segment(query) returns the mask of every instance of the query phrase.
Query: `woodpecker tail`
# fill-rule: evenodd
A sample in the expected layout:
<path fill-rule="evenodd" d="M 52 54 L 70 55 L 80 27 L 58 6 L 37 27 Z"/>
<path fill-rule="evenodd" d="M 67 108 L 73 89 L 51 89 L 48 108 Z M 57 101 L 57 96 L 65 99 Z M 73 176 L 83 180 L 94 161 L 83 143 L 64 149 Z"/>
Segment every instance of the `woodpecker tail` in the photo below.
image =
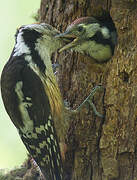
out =
<path fill-rule="evenodd" d="M 21 137 L 21 138 L 29 152 L 32 156 L 40 168 L 42 172 L 46 179 L 47 180 L 62 180 L 63 178 L 63 172 L 61 155 L 59 146 L 53 122 L 50 118 L 47 123 L 44 125 L 40 125 L 38 128 L 38 126 L 33 129 L 33 132 L 24 133 L 23 134 L 21 130 L 19 133 Z"/>

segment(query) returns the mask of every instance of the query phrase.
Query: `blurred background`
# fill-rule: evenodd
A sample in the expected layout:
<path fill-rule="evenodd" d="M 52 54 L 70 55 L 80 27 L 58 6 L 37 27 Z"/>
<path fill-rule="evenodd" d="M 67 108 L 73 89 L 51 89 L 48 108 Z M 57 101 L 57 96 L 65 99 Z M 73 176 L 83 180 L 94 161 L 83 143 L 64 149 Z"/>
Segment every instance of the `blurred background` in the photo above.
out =
<path fill-rule="evenodd" d="M 10 55 L 14 46 L 14 36 L 16 32 L 16 29 L 22 25 L 33 23 L 35 22 L 34 18 L 33 18 L 37 13 L 38 8 L 39 10 L 40 4 L 40 0 L 25 0 L 21 1 L 17 0 L 8 0 L 4 1 L 5 0 L 1 1 L 0 12 L 0 21 L 1 25 L 0 36 L 0 76 L 2 71 L 2 70 Z M 8 116 L 4 108 L 1 97 L 1 92 L 0 95 L 0 169 L 10 169 L 18 166 L 21 165 L 24 160 L 27 156 L 27 153 L 25 148 L 23 144 L 20 139 L 16 129 L 13 125 Z"/>

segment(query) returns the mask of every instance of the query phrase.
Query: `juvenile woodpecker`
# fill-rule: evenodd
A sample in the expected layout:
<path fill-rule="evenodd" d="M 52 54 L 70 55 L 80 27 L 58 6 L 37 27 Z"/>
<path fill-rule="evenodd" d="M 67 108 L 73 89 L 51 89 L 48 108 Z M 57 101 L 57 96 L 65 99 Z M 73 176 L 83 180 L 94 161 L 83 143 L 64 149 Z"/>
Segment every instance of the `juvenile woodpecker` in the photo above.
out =
<path fill-rule="evenodd" d="M 90 56 L 98 63 L 102 63 L 107 61 L 111 58 L 114 53 L 114 49 L 117 42 L 117 35 L 115 26 L 110 16 L 109 14 L 106 19 L 97 19 L 93 17 L 84 17 L 77 19 L 68 26 L 65 32 L 61 34 L 56 36 L 57 37 L 65 37 L 73 40 L 59 50 L 59 52 L 69 49 L 82 53 L 84 53 Z"/>
<path fill-rule="evenodd" d="M 16 40 L 14 48 L 8 62 L 5 66 L 2 73 L 1 80 L 1 89 L 2 97 L 4 104 L 6 110 L 12 121 L 16 127 L 22 140 L 26 147 L 29 152 L 35 160 L 40 168 L 46 180 L 63 180 L 62 159 L 64 159 L 65 139 L 67 128 L 68 127 L 66 119 L 66 110 L 64 104 L 52 67 L 51 60 L 51 56 L 53 52 L 57 51 L 57 49 L 62 47 L 64 43 L 62 39 L 56 38 L 54 36 L 60 33 L 56 29 L 51 26 L 47 24 L 41 23 L 43 24 L 35 24 L 23 26 L 18 30 L 15 37 Z"/>

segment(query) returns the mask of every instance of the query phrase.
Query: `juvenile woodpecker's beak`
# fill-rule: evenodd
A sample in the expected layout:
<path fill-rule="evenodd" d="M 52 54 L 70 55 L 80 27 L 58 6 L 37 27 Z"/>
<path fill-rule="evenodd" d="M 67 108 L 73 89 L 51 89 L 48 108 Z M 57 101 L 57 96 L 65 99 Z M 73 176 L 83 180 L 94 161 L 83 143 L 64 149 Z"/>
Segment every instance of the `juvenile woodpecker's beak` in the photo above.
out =
<path fill-rule="evenodd" d="M 79 39 L 76 35 L 72 34 L 70 34 L 69 32 L 65 32 L 60 34 L 55 36 L 57 38 L 65 38 L 63 39 L 70 42 L 67 44 L 58 51 L 61 52 L 68 49 L 72 48 L 78 45 L 80 40 Z"/>

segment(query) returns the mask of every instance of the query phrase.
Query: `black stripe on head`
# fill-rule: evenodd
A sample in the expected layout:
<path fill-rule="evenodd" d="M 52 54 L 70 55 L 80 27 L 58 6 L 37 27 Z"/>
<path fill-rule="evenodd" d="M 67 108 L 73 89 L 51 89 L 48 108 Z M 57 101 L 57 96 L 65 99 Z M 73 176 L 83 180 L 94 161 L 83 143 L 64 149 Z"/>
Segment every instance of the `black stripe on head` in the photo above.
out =
<path fill-rule="evenodd" d="M 112 42 L 111 39 L 112 38 L 106 39 L 105 39 L 100 31 L 97 31 L 94 36 L 89 38 L 88 40 L 94 41 L 99 44 L 108 45 L 110 46 L 112 50 L 112 54 L 114 54 L 114 47 L 115 47 Z"/>
<path fill-rule="evenodd" d="M 42 37 L 42 33 L 36 31 L 32 29 L 23 29 L 23 36 L 22 34 L 25 43 L 29 48 L 31 52 L 32 59 L 37 66 L 39 67 L 42 72 L 45 72 L 46 67 L 40 56 L 38 52 L 35 48 L 35 44 L 36 44 L 38 39 Z"/>
<path fill-rule="evenodd" d="M 100 25 L 101 27 L 106 26 L 112 33 L 112 31 L 116 31 L 115 25 L 112 19 L 112 17 L 111 17 L 109 12 L 105 11 L 104 10 L 102 16 L 96 17 L 95 17 L 100 23 Z"/>

